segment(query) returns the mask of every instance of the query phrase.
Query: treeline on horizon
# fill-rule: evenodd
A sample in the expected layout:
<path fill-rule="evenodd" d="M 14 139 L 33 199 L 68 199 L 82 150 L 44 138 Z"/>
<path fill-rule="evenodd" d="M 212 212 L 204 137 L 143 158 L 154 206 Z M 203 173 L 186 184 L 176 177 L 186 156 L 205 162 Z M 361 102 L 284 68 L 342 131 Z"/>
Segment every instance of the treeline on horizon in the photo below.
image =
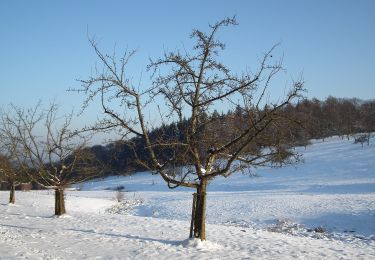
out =
<path fill-rule="evenodd" d="M 323 101 L 316 99 L 306 99 L 298 103 L 284 108 L 281 116 L 287 117 L 294 122 L 293 126 L 285 127 L 285 131 L 278 129 L 277 132 L 270 129 L 263 138 L 251 147 L 250 153 L 267 146 L 267 142 L 276 134 L 284 146 L 291 147 L 308 145 L 310 139 L 324 139 L 330 136 L 336 135 L 347 138 L 356 133 L 368 133 L 375 132 L 375 100 L 364 101 L 357 99 L 336 98 L 331 96 Z M 149 156 L 143 140 L 137 136 L 129 140 L 119 140 L 103 145 L 95 145 L 89 148 L 107 169 L 102 176 L 131 174 L 146 169 L 139 162 L 147 160 Z M 228 141 L 241 131 L 241 126 L 248 124 L 253 115 L 251 111 L 242 111 L 239 107 L 232 111 L 221 114 L 214 110 L 209 116 L 204 113 L 201 119 L 205 122 L 205 127 L 197 134 L 202 136 L 200 146 L 202 150 L 206 150 L 215 145 Z M 185 126 L 189 123 L 189 119 L 185 119 L 181 122 L 161 125 L 151 131 L 150 137 L 155 145 L 173 141 L 178 142 L 186 138 Z M 179 153 L 178 148 L 170 147 L 166 148 L 161 145 L 155 149 L 165 160 Z M 188 161 L 185 155 L 181 154 L 182 162 Z M 267 113 L 268 108 L 266 106 L 261 113 Z M 259 112 L 253 114 L 259 116 Z"/>

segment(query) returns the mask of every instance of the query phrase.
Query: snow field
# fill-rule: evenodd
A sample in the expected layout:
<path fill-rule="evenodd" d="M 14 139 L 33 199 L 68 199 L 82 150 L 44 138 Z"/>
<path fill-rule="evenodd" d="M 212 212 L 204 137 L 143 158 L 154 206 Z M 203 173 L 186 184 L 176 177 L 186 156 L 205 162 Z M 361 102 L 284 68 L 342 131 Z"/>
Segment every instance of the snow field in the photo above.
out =
<path fill-rule="evenodd" d="M 193 189 L 168 190 L 160 177 L 145 173 L 124 177 L 111 177 L 88 182 L 79 186 L 83 191 L 67 191 L 66 204 L 68 215 L 58 218 L 53 216 L 53 191 L 16 192 L 16 205 L 7 204 L 8 192 L 0 191 L 0 259 L 197 259 L 375 259 L 375 147 L 373 138 L 370 146 L 353 145 L 353 141 L 334 137 L 324 142 L 317 140 L 305 150 L 297 147 L 303 155 L 304 163 L 277 169 L 255 169 L 256 177 L 239 174 L 226 179 L 217 179 L 210 184 L 207 200 L 207 241 L 188 240 Z M 125 200 L 119 204 L 115 199 L 115 187 L 125 185 Z"/>
<path fill-rule="evenodd" d="M 210 259 L 273 259 L 277 258 L 288 259 L 296 258 L 303 259 L 339 258 L 348 259 L 369 259 L 375 256 L 375 241 L 350 241 L 321 237 L 320 239 L 245 227 L 209 224 L 207 228 L 208 242 L 193 241 L 187 240 L 189 225 L 188 221 L 171 220 L 137 216 L 91 212 L 87 209 L 80 212 L 72 210 L 69 217 L 57 218 L 51 216 L 51 207 L 44 207 L 54 197 L 40 192 L 33 192 L 33 196 L 26 194 L 19 194 L 19 200 L 27 202 L 30 197 L 37 198 L 40 202 L 29 205 L 9 206 L 1 203 L 0 248 L 1 259 L 83 259 L 127 259 L 131 258 L 142 259 L 164 259 L 168 258 L 177 259 L 193 258 Z M 68 197 L 68 201 L 76 203 L 84 203 L 80 197 Z M 108 206 L 113 204 L 113 200 L 108 200 Z M 99 200 L 100 204 L 104 205 L 103 201 Z"/>

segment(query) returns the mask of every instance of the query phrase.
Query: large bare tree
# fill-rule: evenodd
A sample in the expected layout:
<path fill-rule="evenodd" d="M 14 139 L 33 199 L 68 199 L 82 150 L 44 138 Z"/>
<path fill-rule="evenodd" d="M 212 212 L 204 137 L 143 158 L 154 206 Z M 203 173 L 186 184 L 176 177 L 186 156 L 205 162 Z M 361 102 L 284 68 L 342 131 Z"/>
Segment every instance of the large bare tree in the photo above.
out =
<path fill-rule="evenodd" d="M 98 164 L 93 153 L 87 148 L 88 136 L 84 136 L 77 131 L 72 130 L 73 113 L 59 117 L 58 106 L 53 103 L 45 110 L 41 107 L 40 103 L 32 109 L 25 109 L 12 105 L 10 110 L 2 116 L 3 134 L 7 140 L 8 145 L 12 146 L 14 150 L 13 154 L 21 170 L 27 173 L 29 177 L 43 187 L 55 190 L 55 215 L 61 215 L 66 213 L 64 194 L 64 190 L 72 184 L 91 178 L 99 173 L 99 169 Z"/>
<path fill-rule="evenodd" d="M 105 116 L 90 129 L 95 130 L 117 129 L 130 144 L 132 140 L 142 140 L 147 157 L 134 150 L 134 155 L 138 163 L 164 179 L 170 188 L 181 186 L 196 189 L 195 209 L 192 217 L 195 237 L 205 240 L 205 218 L 207 185 L 217 176 L 227 177 L 234 173 L 247 169 L 251 166 L 273 165 L 293 162 L 296 157 L 284 137 L 288 126 L 287 119 L 281 110 L 300 96 L 304 86 L 302 81 L 293 82 L 289 91 L 275 103 L 270 102 L 269 88 L 272 78 L 282 70 L 282 62 L 272 57 L 276 45 L 263 55 L 256 71 L 236 74 L 219 61 L 219 54 L 226 46 L 216 38 L 218 31 L 224 27 L 237 24 L 235 18 L 228 18 L 209 26 L 209 33 L 194 29 L 190 37 L 196 41 L 190 52 L 186 50 L 171 52 L 165 52 L 162 58 L 150 61 L 148 68 L 153 74 L 153 84 L 149 87 L 142 87 L 133 84 L 126 72 L 127 62 L 134 52 L 127 52 L 118 60 L 115 55 L 107 55 L 101 52 L 94 38 L 90 38 L 90 42 L 99 60 L 103 66 L 103 70 L 97 70 L 88 79 L 80 80 L 82 87 L 73 91 L 84 92 L 87 98 L 84 103 L 84 108 L 97 97 Z M 157 136 L 149 134 L 158 115 L 160 123 L 175 122 L 175 136 L 165 136 L 162 132 Z M 235 108 L 241 116 L 232 119 L 236 122 L 219 124 L 213 111 L 221 107 L 225 109 Z"/>

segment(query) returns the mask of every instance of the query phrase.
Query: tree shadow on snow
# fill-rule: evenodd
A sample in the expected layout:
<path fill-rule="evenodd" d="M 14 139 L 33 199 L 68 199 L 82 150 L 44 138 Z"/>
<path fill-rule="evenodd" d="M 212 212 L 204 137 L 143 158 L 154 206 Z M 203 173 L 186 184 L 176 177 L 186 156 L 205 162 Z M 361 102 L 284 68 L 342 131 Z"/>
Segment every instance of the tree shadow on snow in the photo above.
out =
<path fill-rule="evenodd" d="M 14 225 L 4 224 L 0 224 L 0 226 L 14 228 L 19 228 L 33 230 L 40 230 L 40 228 L 36 228 L 27 226 L 20 226 Z"/>
<path fill-rule="evenodd" d="M 47 219 L 60 218 L 55 215 L 48 215 L 44 216 L 38 215 L 27 215 L 20 213 L 7 213 L 8 215 L 13 216 L 20 216 L 30 218 L 45 219 Z"/>
<path fill-rule="evenodd" d="M 317 193 L 322 194 L 320 193 L 329 194 L 359 194 L 374 193 L 375 191 L 375 183 L 357 183 L 353 184 L 347 184 L 331 185 L 327 184 L 319 185 L 314 185 L 309 187 L 302 191 L 302 192 L 313 193 Z"/>
<path fill-rule="evenodd" d="M 100 235 L 112 237 L 124 238 L 131 239 L 147 241 L 152 242 L 157 242 L 171 246 L 177 246 L 181 245 L 184 241 L 174 240 L 168 240 L 158 239 L 146 237 L 137 236 L 126 234 L 104 233 L 106 232 L 97 232 L 94 230 L 90 230 L 72 229 L 64 229 L 67 231 L 81 232 L 84 233 Z"/>
<path fill-rule="evenodd" d="M 313 227 L 322 227 L 328 231 L 328 232 L 339 233 L 348 235 L 352 235 L 358 238 L 374 237 L 375 233 L 375 227 L 373 224 L 375 220 L 375 210 L 365 210 L 351 213 L 347 212 L 338 213 L 338 212 L 327 213 L 316 217 L 306 218 L 301 220 L 306 226 Z"/>

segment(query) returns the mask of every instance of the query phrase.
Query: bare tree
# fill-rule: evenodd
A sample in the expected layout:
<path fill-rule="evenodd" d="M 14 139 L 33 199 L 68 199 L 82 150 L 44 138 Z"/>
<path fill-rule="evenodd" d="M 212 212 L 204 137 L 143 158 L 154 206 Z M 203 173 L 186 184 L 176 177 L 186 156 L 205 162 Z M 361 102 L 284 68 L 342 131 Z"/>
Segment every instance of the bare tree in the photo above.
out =
<path fill-rule="evenodd" d="M 15 188 L 23 182 L 27 182 L 30 180 L 27 176 L 23 170 L 27 167 L 20 167 L 17 161 L 16 150 L 16 146 L 17 140 L 14 139 L 12 140 L 9 139 L 11 132 L 7 125 L 5 123 L 5 117 L 0 110 L 0 171 L 0 181 L 7 182 L 10 190 L 9 203 L 15 204 Z"/>
<path fill-rule="evenodd" d="M 100 101 L 105 117 L 97 122 L 90 130 L 101 130 L 118 129 L 124 138 L 132 140 L 141 140 L 147 153 L 147 158 L 133 150 L 138 163 L 164 179 L 170 188 L 181 186 L 196 189 L 195 210 L 193 214 L 194 236 L 202 240 L 206 238 L 205 227 L 206 193 L 208 183 L 218 176 L 228 177 L 234 173 L 248 169 L 250 166 L 277 165 L 294 162 L 297 157 L 282 137 L 285 130 L 287 118 L 279 111 L 294 100 L 299 98 L 303 88 L 303 82 L 299 81 L 293 83 L 292 89 L 275 103 L 269 102 L 269 89 L 272 78 L 283 69 L 281 60 L 272 63 L 275 46 L 262 56 L 259 67 L 254 73 L 247 72 L 240 75 L 234 74 L 225 65 L 218 61 L 219 53 L 226 46 L 215 38 L 219 30 L 224 27 L 237 24 L 235 18 L 228 18 L 211 25 L 208 34 L 194 29 L 191 36 L 196 42 L 191 51 L 166 52 L 162 58 L 150 61 L 148 68 L 153 74 L 153 85 L 147 89 L 133 85 L 126 73 L 126 65 L 134 52 L 128 52 L 119 60 L 113 55 L 106 55 L 101 52 L 94 38 L 89 39 L 104 69 L 95 73 L 86 80 L 80 80 L 82 88 L 72 90 L 84 93 L 87 97 L 82 108 L 87 107 L 96 96 Z M 219 106 L 228 107 L 236 107 L 243 116 L 231 130 L 227 125 L 218 123 L 217 116 L 211 116 Z M 153 121 L 159 114 L 161 122 L 176 122 L 176 135 L 166 137 L 161 133 L 157 136 L 150 136 Z M 158 102 L 150 121 L 145 115 L 154 102 Z M 116 98 L 120 102 L 113 102 Z"/>
<path fill-rule="evenodd" d="M 8 184 L 10 192 L 9 201 L 9 203 L 14 204 L 15 204 L 15 188 L 17 184 L 16 181 L 17 176 L 16 174 L 16 170 L 14 166 L 8 157 L 3 155 L 0 155 L 0 181 L 6 181 Z"/>
<path fill-rule="evenodd" d="M 55 215 L 61 215 L 66 213 L 64 195 L 64 189 L 70 185 L 85 180 L 98 174 L 98 170 L 94 155 L 86 147 L 88 138 L 75 131 L 71 130 L 71 126 L 73 117 L 73 113 L 60 117 L 58 115 L 58 108 L 56 104 L 51 104 L 47 110 L 42 110 L 40 103 L 32 109 L 27 110 L 11 105 L 11 111 L 3 116 L 3 128 L 9 144 L 14 147 L 14 154 L 17 159 L 19 165 L 28 175 L 32 180 L 38 183 L 43 187 L 50 188 L 55 190 Z"/>
<path fill-rule="evenodd" d="M 360 110 L 361 119 L 359 123 L 364 132 L 367 133 L 367 145 L 370 145 L 370 141 L 372 134 L 375 130 L 375 102 L 373 99 L 372 101 L 368 101 L 362 104 Z"/>

